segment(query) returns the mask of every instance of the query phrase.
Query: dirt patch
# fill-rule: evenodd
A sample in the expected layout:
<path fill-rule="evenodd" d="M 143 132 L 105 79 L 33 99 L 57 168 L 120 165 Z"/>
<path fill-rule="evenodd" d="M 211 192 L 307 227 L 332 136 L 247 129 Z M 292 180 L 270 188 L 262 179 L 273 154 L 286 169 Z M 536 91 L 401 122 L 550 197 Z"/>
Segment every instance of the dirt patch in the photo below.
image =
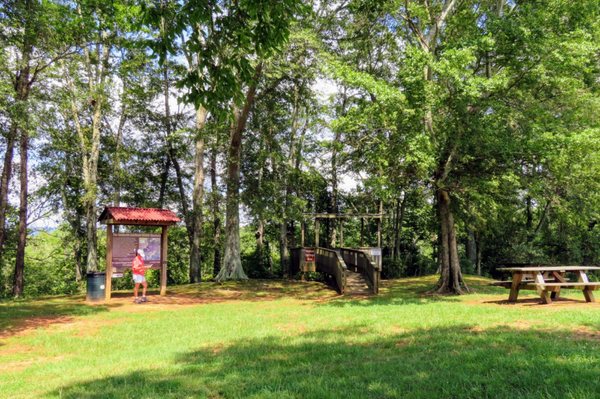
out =
<path fill-rule="evenodd" d="M 169 309 L 174 307 L 195 305 L 208 304 L 214 304 L 239 301 L 262 302 L 269 302 L 283 298 L 285 297 L 265 293 L 264 294 L 249 296 L 245 293 L 240 291 L 226 290 L 215 290 L 212 294 L 206 293 L 199 293 L 198 295 L 176 294 L 168 294 L 164 296 L 156 295 L 148 295 L 148 302 L 138 304 L 134 303 L 132 294 L 114 294 L 107 306 L 110 308 L 121 308 L 126 307 L 128 311 L 132 309 L 143 309 L 147 308 L 158 309 Z"/>
<path fill-rule="evenodd" d="M 591 329 L 591 328 L 583 326 L 574 329 L 572 333 L 572 337 L 576 339 L 590 341 L 600 341 L 600 331 Z"/>
<path fill-rule="evenodd" d="M 16 361 L 0 364 L 0 373 L 7 372 L 19 372 L 24 370 L 30 367 L 30 366 L 44 362 L 44 363 L 62 361 L 65 357 L 63 356 L 57 356 L 53 357 L 38 357 L 26 360 Z"/>
<path fill-rule="evenodd" d="M 15 336 L 23 335 L 42 328 L 46 328 L 49 326 L 60 323 L 68 323 L 73 320 L 73 316 L 34 316 L 36 317 L 18 320 L 14 326 L 10 326 L 0 332 L 0 340 Z"/>
<path fill-rule="evenodd" d="M 4 347 L 0 353 L 0 357 L 5 356 L 7 356 L 17 354 L 31 353 L 35 350 L 32 346 L 28 346 L 19 344 L 15 344 L 5 348 Z"/>

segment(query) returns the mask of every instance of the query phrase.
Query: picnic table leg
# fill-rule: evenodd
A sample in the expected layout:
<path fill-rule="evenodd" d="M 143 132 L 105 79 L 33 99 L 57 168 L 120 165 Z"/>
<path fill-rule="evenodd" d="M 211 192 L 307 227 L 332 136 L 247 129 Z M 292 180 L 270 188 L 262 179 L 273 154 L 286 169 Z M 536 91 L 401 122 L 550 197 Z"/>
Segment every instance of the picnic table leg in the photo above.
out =
<path fill-rule="evenodd" d="M 552 271 L 552 275 L 557 281 L 558 282 L 566 282 L 566 280 L 562 272 Z M 561 287 L 556 287 L 554 291 L 551 294 L 551 299 L 558 299 L 560 296 Z"/>
<path fill-rule="evenodd" d="M 545 281 L 542 273 L 537 273 L 535 276 L 535 280 L 537 284 L 541 284 L 542 285 L 538 285 L 538 292 L 544 304 L 551 304 L 552 302 L 551 296 L 549 291 L 543 285 Z"/>
<path fill-rule="evenodd" d="M 513 275 L 510 293 L 509 296 L 509 302 L 516 302 L 518 296 L 520 284 L 523 278 L 523 273 L 519 272 L 515 272 Z"/>
<path fill-rule="evenodd" d="M 551 304 L 552 302 L 552 298 L 551 293 L 547 290 L 542 290 L 541 294 L 541 298 L 544 304 Z"/>
<path fill-rule="evenodd" d="M 585 287 L 583 291 L 584 296 L 586 300 L 586 302 L 595 302 L 593 291 L 587 287 Z"/>
<path fill-rule="evenodd" d="M 583 292 L 586 302 L 595 302 L 595 299 L 593 294 L 592 287 L 586 287 L 588 286 L 584 287 Z M 578 271 L 578 280 L 581 282 L 588 283 L 589 281 L 587 274 L 583 271 Z"/>

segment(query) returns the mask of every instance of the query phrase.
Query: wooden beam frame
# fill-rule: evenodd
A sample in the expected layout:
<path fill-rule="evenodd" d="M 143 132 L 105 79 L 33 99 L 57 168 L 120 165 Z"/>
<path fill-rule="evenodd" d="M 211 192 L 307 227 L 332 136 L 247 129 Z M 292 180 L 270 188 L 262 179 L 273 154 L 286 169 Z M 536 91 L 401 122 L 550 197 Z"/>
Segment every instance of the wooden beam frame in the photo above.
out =
<path fill-rule="evenodd" d="M 168 226 L 162 226 L 161 237 L 161 263 L 160 286 L 160 295 L 162 296 L 166 295 L 167 277 L 167 268 L 168 236 Z"/>
<path fill-rule="evenodd" d="M 117 235 L 122 236 L 149 237 L 157 237 L 158 234 L 154 233 L 113 233 L 113 226 L 118 226 L 123 224 L 118 224 L 106 223 L 107 233 L 106 265 L 105 280 L 105 301 L 109 301 L 111 298 L 113 269 L 112 259 L 113 251 L 113 237 Z M 160 240 L 161 238 L 160 267 L 160 295 L 162 296 L 166 295 L 167 279 L 168 240 L 168 230 L 169 226 L 164 224 L 160 225 L 150 224 L 136 224 L 130 226 L 146 226 L 161 227 Z"/>
<path fill-rule="evenodd" d="M 302 218 L 326 219 L 343 219 L 354 218 L 377 219 L 381 219 L 385 217 L 384 213 L 375 213 L 353 214 L 345 214 L 323 213 L 304 213 Z"/>
<path fill-rule="evenodd" d="M 105 300 L 107 301 L 111 299 L 112 281 L 112 254 L 113 232 L 113 225 L 107 225 L 106 261 L 105 282 Z"/>

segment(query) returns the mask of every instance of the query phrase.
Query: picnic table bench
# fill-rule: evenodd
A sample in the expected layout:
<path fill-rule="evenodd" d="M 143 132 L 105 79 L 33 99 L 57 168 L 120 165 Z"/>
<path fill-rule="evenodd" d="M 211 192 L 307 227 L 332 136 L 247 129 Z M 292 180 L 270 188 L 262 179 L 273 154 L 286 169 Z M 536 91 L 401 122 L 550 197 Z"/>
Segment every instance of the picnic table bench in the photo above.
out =
<path fill-rule="evenodd" d="M 512 281 L 501 281 L 492 284 L 510 288 L 509 299 L 510 302 L 516 302 L 520 289 L 537 290 L 544 304 L 550 304 L 552 300 L 558 298 L 562 288 L 577 288 L 582 289 L 586 302 L 595 302 L 593 291 L 600 286 L 600 282 L 590 282 L 587 273 L 590 270 L 600 270 L 600 267 L 586 266 L 525 266 L 523 267 L 512 267 L 498 268 L 499 271 L 507 271 L 512 273 Z M 572 273 L 577 277 L 577 281 L 572 281 L 565 277 L 566 273 Z"/>

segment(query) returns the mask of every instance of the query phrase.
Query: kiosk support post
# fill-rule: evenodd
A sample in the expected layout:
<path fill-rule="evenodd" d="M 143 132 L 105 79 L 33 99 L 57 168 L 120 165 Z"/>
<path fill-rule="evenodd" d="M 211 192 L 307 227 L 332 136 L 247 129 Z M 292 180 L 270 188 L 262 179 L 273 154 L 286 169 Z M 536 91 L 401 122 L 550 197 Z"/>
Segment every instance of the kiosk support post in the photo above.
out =
<path fill-rule="evenodd" d="M 106 262 L 105 285 L 105 300 L 107 301 L 111 299 L 112 279 L 112 251 L 113 231 L 113 227 L 111 224 L 107 224 L 107 237 Z"/>
<path fill-rule="evenodd" d="M 160 281 L 160 295 L 162 296 L 166 295 L 167 275 L 167 251 L 168 247 L 167 243 L 168 235 L 168 226 L 162 226 L 161 239 L 161 251 L 160 262 L 161 266 Z"/>

